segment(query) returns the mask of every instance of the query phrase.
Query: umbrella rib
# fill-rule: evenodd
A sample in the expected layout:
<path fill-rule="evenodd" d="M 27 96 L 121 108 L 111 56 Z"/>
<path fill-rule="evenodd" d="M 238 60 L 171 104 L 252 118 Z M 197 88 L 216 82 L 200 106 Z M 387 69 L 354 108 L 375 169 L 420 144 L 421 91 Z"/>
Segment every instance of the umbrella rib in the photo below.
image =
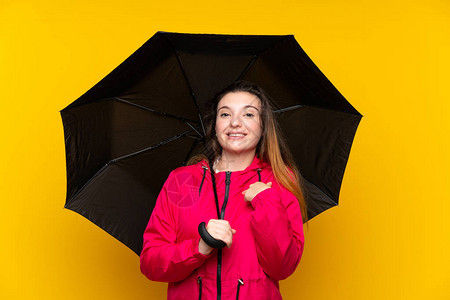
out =
<path fill-rule="evenodd" d="M 243 71 L 238 77 L 238 80 L 240 80 L 245 76 L 252 66 L 256 60 L 260 55 L 260 54 L 264 52 L 275 44 L 280 42 L 290 37 L 290 35 L 286 36 L 285 36 L 275 41 L 265 48 L 260 51 L 259 52 L 259 53 L 254 55 L 252 60 L 251 60 Z"/>
<path fill-rule="evenodd" d="M 194 127 L 189 123 L 187 121 L 186 124 L 192 128 L 198 135 L 201 139 L 202 138 L 205 137 Z"/>
<path fill-rule="evenodd" d="M 253 57 L 253 59 L 248 63 L 246 67 L 243 71 L 238 77 L 238 80 L 240 80 L 245 76 L 252 66 L 258 57 L 259 56 L 255 54 Z"/>
<path fill-rule="evenodd" d="M 66 208 L 72 201 L 72 200 L 76 198 L 92 180 L 96 177 L 107 168 L 110 164 L 115 163 L 126 158 L 137 155 L 143 152 L 156 148 L 185 136 L 191 132 L 193 130 L 189 130 L 182 133 L 165 140 L 161 142 L 133 153 L 122 156 L 111 160 L 101 167 L 77 192 L 72 196 L 70 200 L 68 200 L 65 206 Z"/>
<path fill-rule="evenodd" d="M 198 140 L 202 140 L 204 138 L 202 138 L 197 135 L 186 135 L 187 138 L 190 138 Z"/>
<path fill-rule="evenodd" d="M 183 76 L 184 77 L 190 91 L 192 99 L 194 103 L 197 110 L 198 115 L 203 132 L 203 136 L 206 136 L 206 131 L 203 122 L 202 116 L 200 112 L 196 98 L 195 93 L 190 82 L 188 78 L 184 67 L 180 57 L 178 53 L 172 43 L 164 36 L 164 38 L 169 45 L 175 56 L 182 72 Z"/>
<path fill-rule="evenodd" d="M 189 130 L 172 137 L 153 145 L 135 152 L 129 154 L 113 159 L 109 162 L 107 164 L 115 163 L 126 158 L 137 155 L 146 151 L 152 150 L 159 147 L 164 145 L 168 143 L 178 139 L 188 134 L 194 130 Z"/>
<path fill-rule="evenodd" d="M 273 113 L 282 113 L 287 111 L 294 110 L 305 106 L 303 105 L 292 105 L 294 106 L 290 106 L 285 108 L 274 110 Z"/>
<path fill-rule="evenodd" d="M 300 108 L 306 107 L 310 108 L 314 108 L 328 111 L 336 113 L 340 113 L 356 117 L 362 117 L 362 115 L 356 115 L 350 112 L 332 109 L 327 108 L 319 106 L 311 105 L 302 105 L 298 104 L 300 105 L 295 105 L 280 109 L 273 110 L 273 113 L 278 114 L 278 113 L 282 113 L 288 111 L 294 110 Z"/>
<path fill-rule="evenodd" d="M 113 98 L 117 100 L 117 101 L 134 106 L 151 112 L 157 114 L 168 117 L 177 119 L 189 124 L 189 122 L 198 123 L 200 123 L 197 121 L 188 119 L 174 115 L 156 110 L 137 104 L 134 103 L 121 98 L 115 97 Z"/>
<path fill-rule="evenodd" d="M 336 206 L 338 206 L 338 203 L 332 199 L 332 198 L 316 185 L 309 180 L 308 180 L 304 177 L 303 176 L 303 180 L 309 182 L 307 183 L 313 186 L 319 191 L 330 201 Z"/>
<path fill-rule="evenodd" d="M 89 178 L 89 180 L 85 182 L 85 183 L 71 198 L 66 201 L 65 208 L 69 208 L 68 207 L 73 201 L 95 177 L 103 171 L 109 164 L 108 162 L 107 164 L 103 165 L 93 176 Z"/>
<path fill-rule="evenodd" d="M 274 42 L 265 48 L 260 51 L 259 52 L 259 53 L 254 55 L 252 59 L 247 65 L 246 67 L 238 77 L 238 80 L 241 80 L 248 72 L 255 62 L 258 57 L 264 52 L 275 44 L 289 37 L 290 36 L 288 36 L 281 38 L 281 39 Z M 272 103 L 276 105 L 277 107 L 276 103 Z"/>

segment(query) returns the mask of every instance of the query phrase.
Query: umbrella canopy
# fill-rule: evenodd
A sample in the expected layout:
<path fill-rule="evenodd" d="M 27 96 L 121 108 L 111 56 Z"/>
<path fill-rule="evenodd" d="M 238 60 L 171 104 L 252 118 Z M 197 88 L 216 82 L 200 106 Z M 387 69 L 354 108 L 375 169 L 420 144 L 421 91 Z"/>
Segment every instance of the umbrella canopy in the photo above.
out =
<path fill-rule="evenodd" d="M 263 36 L 188 34 L 158 32 L 119 66 L 82 96 L 61 111 L 66 145 L 67 180 L 67 197 L 65 207 L 86 217 L 122 242 L 139 255 L 142 248 L 142 236 L 161 188 L 170 171 L 186 163 L 189 157 L 203 150 L 204 132 L 202 121 L 203 105 L 219 91 L 234 81 L 242 79 L 259 84 L 274 100 L 273 105 L 283 132 L 304 180 L 304 189 L 310 218 L 337 204 L 342 180 L 354 136 L 361 117 L 314 64 L 291 35 L 279 36 Z"/>

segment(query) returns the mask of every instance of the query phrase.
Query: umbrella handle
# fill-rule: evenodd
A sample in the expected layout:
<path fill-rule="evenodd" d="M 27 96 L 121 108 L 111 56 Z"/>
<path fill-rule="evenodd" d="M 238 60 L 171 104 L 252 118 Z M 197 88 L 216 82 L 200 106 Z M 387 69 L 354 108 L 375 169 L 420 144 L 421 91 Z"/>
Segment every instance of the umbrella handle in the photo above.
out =
<path fill-rule="evenodd" d="M 208 245 L 213 248 L 217 248 L 220 249 L 226 246 L 226 243 L 221 240 L 216 239 L 210 235 L 208 231 L 206 230 L 206 226 L 205 222 L 201 222 L 198 227 L 198 231 L 201 237 L 205 242 Z"/>

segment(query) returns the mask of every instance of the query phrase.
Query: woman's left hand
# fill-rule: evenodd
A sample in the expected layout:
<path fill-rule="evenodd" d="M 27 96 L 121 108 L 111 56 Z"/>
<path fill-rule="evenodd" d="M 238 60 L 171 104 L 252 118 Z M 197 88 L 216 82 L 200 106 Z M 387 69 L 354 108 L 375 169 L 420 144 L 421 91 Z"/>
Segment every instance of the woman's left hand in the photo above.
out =
<path fill-rule="evenodd" d="M 250 184 L 248 189 L 243 191 L 242 194 L 243 194 L 246 201 L 251 202 L 256 195 L 261 192 L 269 188 L 271 188 L 272 184 L 272 182 L 269 182 L 266 184 L 262 182 L 255 182 L 257 183 Z"/>

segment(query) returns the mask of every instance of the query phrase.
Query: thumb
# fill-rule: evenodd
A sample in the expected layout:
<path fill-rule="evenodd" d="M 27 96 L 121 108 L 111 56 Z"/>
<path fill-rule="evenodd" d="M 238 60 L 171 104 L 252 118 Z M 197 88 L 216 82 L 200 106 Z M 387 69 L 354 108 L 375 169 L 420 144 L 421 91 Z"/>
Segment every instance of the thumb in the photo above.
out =
<path fill-rule="evenodd" d="M 231 229 L 233 234 L 237 233 L 236 232 L 236 230 L 235 229 Z"/>
<path fill-rule="evenodd" d="M 268 182 L 267 185 L 272 186 L 272 182 Z"/>

